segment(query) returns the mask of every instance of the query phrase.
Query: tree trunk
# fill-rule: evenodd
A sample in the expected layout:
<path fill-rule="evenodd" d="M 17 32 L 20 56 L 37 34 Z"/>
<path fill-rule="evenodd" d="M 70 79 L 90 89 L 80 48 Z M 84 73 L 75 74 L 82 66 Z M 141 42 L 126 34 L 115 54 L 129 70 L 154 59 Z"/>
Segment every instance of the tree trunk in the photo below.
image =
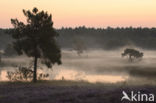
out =
<path fill-rule="evenodd" d="M 34 68 L 33 77 L 33 81 L 34 83 L 37 82 L 37 59 L 38 59 L 35 55 L 34 60 Z"/>

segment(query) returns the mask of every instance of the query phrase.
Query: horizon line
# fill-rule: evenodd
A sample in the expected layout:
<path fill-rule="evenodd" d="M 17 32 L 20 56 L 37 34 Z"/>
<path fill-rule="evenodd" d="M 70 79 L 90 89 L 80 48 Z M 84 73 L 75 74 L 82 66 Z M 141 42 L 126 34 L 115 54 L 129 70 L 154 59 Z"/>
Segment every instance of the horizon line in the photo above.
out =
<path fill-rule="evenodd" d="M 143 26 L 111 26 L 101 27 L 97 27 L 89 26 L 82 25 L 78 26 L 73 26 L 75 27 L 69 26 L 68 27 L 66 26 L 67 27 L 63 26 L 58 28 L 57 26 L 57 28 L 53 26 L 53 28 L 59 30 L 60 29 L 64 29 L 62 28 L 67 29 L 71 29 L 69 28 L 73 29 L 80 28 L 84 28 L 82 27 L 89 29 L 93 28 L 96 29 L 104 29 L 113 28 L 114 29 L 121 28 L 119 29 L 124 28 L 143 28 L 141 29 L 145 28 L 152 29 L 152 28 L 156 28 L 156 25 L 155 27 L 151 26 L 153 27 Z M 13 29 L 13 27 L 7 27 L 9 28 L 5 27 L 0 27 L 0 29 Z"/>

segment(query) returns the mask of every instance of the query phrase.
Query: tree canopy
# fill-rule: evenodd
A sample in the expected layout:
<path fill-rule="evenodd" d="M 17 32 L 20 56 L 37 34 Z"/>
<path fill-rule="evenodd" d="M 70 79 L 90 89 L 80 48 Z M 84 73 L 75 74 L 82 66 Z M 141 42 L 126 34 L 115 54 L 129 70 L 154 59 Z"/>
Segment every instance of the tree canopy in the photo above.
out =
<path fill-rule="evenodd" d="M 37 63 L 37 59 L 41 59 L 42 63 L 44 63 L 47 67 L 51 68 L 53 64 L 58 63 L 56 64 L 61 64 L 61 51 L 56 41 L 57 39 L 58 34 L 53 27 L 52 16 L 46 12 L 44 11 L 38 11 L 37 7 L 36 9 L 35 7 L 32 11 L 28 10 L 23 10 L 23 13 L 27 20 L 27 24 L 25 24 L 17 19 L 11 19 L 11 22 L 14 27 L 12 36 L 15 40 L 13 43 L 15 49 L 19 55 L 25 54 L 30 57 L 33 57 L 34 59 L 34 82 L 36 82 Z"/>
<path fill-rule="evenodd" d="M 83 40 L 80 38 L 77 37 L 73 39 L 73 48 L 77 53 L 80 57 L 82 53 L 87 49 L 85 44 Z"/>
<path fill-rule="evenodd" d="M 134 61 L 135 59 L 139 59 L 139 60 L 143 57 L 143 53 L 137 50 L 133 49 L 130 49 L 128 48 L 124 50 L 124 53 L 122 53 L 122 57 L 127 56 L 128 56 L 130 62 Z"/>

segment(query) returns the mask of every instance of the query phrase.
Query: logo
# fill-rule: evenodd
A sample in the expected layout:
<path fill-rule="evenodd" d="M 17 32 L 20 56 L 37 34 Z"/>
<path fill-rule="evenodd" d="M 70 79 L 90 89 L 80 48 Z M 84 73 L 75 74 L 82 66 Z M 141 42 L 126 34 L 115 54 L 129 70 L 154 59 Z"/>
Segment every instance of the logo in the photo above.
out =
<path fill-rule="evenodd" d="M 154 94 L 144 94 L 146 93 L 143 94 L 139 91 L 136 93 L 133 91 L 130 92 L 130 95 L 129 95 L 124 91 L 122 91 L 123 97 L 122 95 L 121 101 L 125 100 L 132 101 L 136 101 L 143 102 L 143 101 L 147 102 L 151 102 L 152 101 L 153 103 L 154 99 L 155 101 Z"/>

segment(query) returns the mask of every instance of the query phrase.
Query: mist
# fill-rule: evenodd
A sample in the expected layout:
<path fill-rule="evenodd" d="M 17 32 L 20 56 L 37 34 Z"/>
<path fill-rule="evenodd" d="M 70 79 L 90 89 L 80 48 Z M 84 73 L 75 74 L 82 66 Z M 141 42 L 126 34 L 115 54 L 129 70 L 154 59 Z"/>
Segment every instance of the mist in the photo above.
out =
<path fill-rule="evenodd" d="M 100 50 L 87 50 L 80 56 L 73 50 L 62 50 L 62 60 L 63 64 L 61 66 L 55 65 L 51 68 L 49 69 L 45 66 L 40 63 L 39 66 L 39 70 L 40 72 L 49 73 L 50 75 L 48 79 L 51 80 L 60 80 L 64 79 L 64 80 L 85 81 L 95 83 L 99 82 L 102 83 L 114 83 L 135 80 L 139 79 L 145 80 L 143 81 L 150 79 L 153 83 L 155 76 L 156 69 L 155 71 L 156 64 L 155 66 L 156 58 L 156 52 L 151 50 L 146 50 L 140 49 L 144 54 L 144 56 L 142 60 L 131 63 L 129 62 L 127 57 L 121 57 L 121 53 L 123 52 L 124 48 L 119 49 L 111 51 L 99 49 Z M 25 56 L 16 56 L 14 57 L 2 58 L 4 63 L 1 70 L 1 76 L 0 76 L 2 81 L 8 80 L 6 76 L 7 76 L 7 71 L 17 70 L 17 66 L 23 65 L 21 66 L 26 66 L 31 65 L 32 62 L 32 58 L 29 58 Z"/>

